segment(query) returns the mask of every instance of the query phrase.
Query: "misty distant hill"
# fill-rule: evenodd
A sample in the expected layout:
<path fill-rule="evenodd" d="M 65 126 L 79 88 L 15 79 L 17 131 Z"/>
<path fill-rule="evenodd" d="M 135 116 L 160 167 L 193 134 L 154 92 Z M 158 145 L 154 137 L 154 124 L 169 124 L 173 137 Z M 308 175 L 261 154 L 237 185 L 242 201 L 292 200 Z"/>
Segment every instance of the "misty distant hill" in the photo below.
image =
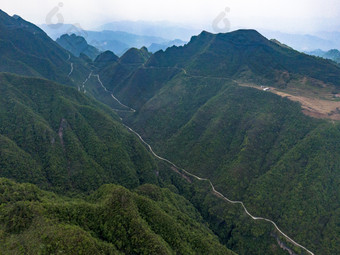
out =
<path fill-rule="evenodd" d="M 69 34 L 64 34 L 56 40 L 57 43 L 65 49 L 69 51 L 74 55 L 78 57 L 79 57 L 82 52 L 84 54 L 93 60 L 94 59 L 100 54 L 99 50 L 93 46 L 88 44 L 84 37 L 75 35 L 76 34 L 67 35 Z"/>
<path fill-rule="evenodd" d="M 321 57 L 323 58 L 332 60 L 338 63 L 340 63 L 340 51 L 336 49 L 334 49 L 327 51 L 323 51 L 319 49 L 317 50 L 308 52 L 304 52 L 310 55 Z"/>
<path fill-rule="evenodd" d="M 123 31 L 139 35 L 161 37 L 170 40 L 180 39 L 184 41 L 188 41 L 191 37 L 191 36 L 199 34 L 201 30 L 183 26 L 184 25 L 175 24 L 168 22 L 164 21 L 160 22 L 136 21 L 117 21 L 109 23 L 100 26 L 98 30 L 106 30 L 119 31 Z"/>
<path fill-rule="evenodd" d="M 93 46 L 100 51 L 104 51 L 109 50 L 113 52 L 119 56 L 123 55 L 127 50 L 131 48 L 135 48 L 150 47 L 150 51 L 153 52 L 157 51 L 161 49 L 165 49 L 174 45 L 179 46 L 183 45 L 185 42 L 179 39 L 173 40 L 165 39 L 161 37 L 144 35 L 140 35 L 122 31 L 113 31 L 109 30 L 99 31 L 90 31 L 84 30 L 80 27 L 70 24 L 60 24 L 60 27 L 54 28 L 47 25 L 43 25 L 39 26 L 54 40 L 65 34 L 74 34 L 82 37 L 86 40 L 88 44 Z"/>
<path fill-rule="evenodd" d="M 174 40 L 167 42 L 169 43 L 161 44 L 154 43 L 149 46 L 148 49 L 150 52 L 154 53 L 160 50 L 165 50 L 169 47 L 176 46 L 183 46 L 186 42 L 179 39 L 175 40 Z"/>
<path fill-rule="evenodd" d="M 264 30 L 260 30 L 264 36 L 270 39 L 276 39 L 281 42 L 297 50 L 302 51 L 311 51 L 319 49 L 326 51 L 336 48 L 340 48 L 340 32 L 338 36 L 333 35 L 337 33 L 323 33 L 317 36 L 313 35 L 305 34 L 292 34 L 284 33 L 277 31 Z"/>

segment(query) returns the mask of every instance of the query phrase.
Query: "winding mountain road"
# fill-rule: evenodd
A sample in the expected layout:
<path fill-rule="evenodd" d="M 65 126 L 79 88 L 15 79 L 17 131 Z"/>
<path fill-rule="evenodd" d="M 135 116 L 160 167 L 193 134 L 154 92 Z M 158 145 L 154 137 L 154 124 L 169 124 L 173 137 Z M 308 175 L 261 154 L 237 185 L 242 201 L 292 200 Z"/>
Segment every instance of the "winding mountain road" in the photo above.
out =
<path fill-rule="evenodd" d="M 309 254 L 314 255 L 314 253 L 309 250 L 305 247 L 295 241 L 287 235 L 279 228 L 275 222 L 269 219 L 261 217 L 254 216 L 250 213 L 249 212 L 242 201 L 234 201 L 229 199 L 223 195 L 223 194 L 216 190 L 214 186 L 210 180 L 206 178 L 203 178 L 191 173 L 184 169 L 179 167 L 169 160 L 162 157 L 161 157 L 155 153 L 150 145 L 135 131 L 131 128 L 124 124 L 123 124 L 126 128 L 137 136 L 149 149 L 152 154 L 157 158 L 169 164 L 179 170 L 190 176 L 191 176 L 200 181 L 205 181 L 209 183 L 214 194 L 218 195 L 219 197 L 228 202 L 234 204 L 240 204 L 243 208 L 247 215 L 251 217 L 254 220 L 260 220 L 268 222 L 272 224 L 278 232 L 282 234 L 286 239 L 286 240 L 290 242 L 296 246 L 301 248 L 308 252 Z"/>
<path fill-rule="evenodd" d="M 209 179 L 200 177 L 196 175 L 191 173 L 184 169 L 179 167 L 175 164 L 169 160 L 158 155 L 154 152 L 152 148 L 141 136 L 141 135 L 131 128 L 123 123 L 122 123 L 129 131 L 133 133 L 138 137 L 140 141 L 146 145 L 154 157 L 169 164 L 175 168 L 196 179 L 200 181 L 205 181 L 209 183 L 214 194 L 226 201 L 233 204 L 237 204 L 241 205 L 247 215 L 252 218 L 252 219 L 258 221 L 256 220 L 265 221 L 271 223 L 280 234 L 285 237 L 285 239 L 293 244 L 298 247 L 299 247 L 307 252 L 312 255 L 316 255 L 315 254 L 305 247 L 292 239 L 279 228 L 275 222 L 269 219 L 262 217 L 255 216 L 250 213 L 242 201 L 235 201 L 231 200 L 223 195 L 222 193 L 216 190 L 213 184 Z M 103 88 L 108 92 L 108 91 L 101 81 L 99 75 L 95 75 L 98 77 L 98 80 Z M 181 69 L 186 75 L 188 75 L 185 69 Z M 112 93 L 111 92 L 112 97 L 118 101 L 119 103 L 119 100 L 114 97 Z M 131 108 L 130 109 L 134 110 L 130 112 L 135 112 L 135 110 Z M 123 105 L 127 108 L 128 106 Z"/>
<path fill-rule="evenodd" d="M 70 62 L 70 68 L 71 68 L 69 73 L 68 76 L 69 77 L 72 73 L 74 68 L 73 67 L 73 62 Z M 68 55 L 68 59 L 66 60 L 68 63 L 71 57 L 69 53 Z"/>
<path fill-rule="evenodd" d="M 73 70 L 73 63 L 71 62 L 70 64 L 71 68 L 69 73 L 68 76 L 68 77 L 72 74 Z"/>
<path fill-rule="evenodd" d="M 98 81 L 105 91 L 111 94 L 111 96 L 111 97 L 123 107 L 128 109 L 130 110 L 123 110 L 113 109 L 113 110 L 121 112 L 136 112 L 136 110 L 120 102 L 121 101 L 117 99 L 113 94 L 114 93 L 110 93 L 104 85 L 103 84 L 100 78 L 99 74 L 95 74 L 97 75 L 92 75 L 96 77 L 97 77 Z"/>
<path fill-rule="evenodd" d="M 80 88 L 78 85 L 78 87 L 79 92 L 82 88 L 83 90 L 84 95 L 86 92 L 85 85 L 90 78 L 91 78 L 93 72 L 92 69 L 88 76 L 82 84 L 82 85 Z"/>
<path fill-rule="evenodd" d="M 204 181 L 208 182 L 210 186 L 213 193 L 225 201 L 232 204 L 239 204 L 243 209 L 247 215 L 256 221 L 264 221 L 268 222 L 273 225 L 278 232 L 289 242 L 298 247 L 304 250 L 311 255 L 315 255 L 314 253 L 302 245 L 295 241 L 286 234 L 279 228 L 275 222 L 269 219 L 262 217 L 255 216 L 250 213 L 242 201 L 235 201 L 230 199 L 225 196 L 220 192 L 216 190 L 213 184 L 209 179 L 201 177 L 191 173 L 184 169 L 179 167 L 175 164 L 169 160 L 160 156 L 155 153 L 150 145 L 143 139 L 141 135 L 131 128 L 123 123 L 122 123 L 127 129 L 138 137 L 141 142 L 145 144 L 154 157 L 162 161 L 167 163 L 176 169 L 200 181 Z M 115 100 L 122 106 L 129 109 L 127 110 L 112 109 L 115 111 L 136 112 L 136 110 L 128 106 L 123 104 L 110 92 L 106 88 L 101 81 L 99 74 L 93 75 L 91 71 L 87 79 L 83 83 L 83 89 L 84 85 L 91 76 L 97 77 L 98 81 L 103 88 L 106 92 L 111 94 L 111 97 Z M 184 74 L 188 76 L 201 78 L 201 76 L 193 76 L 189 75 L 185 69 L 181 68 Z M 222 78 L 220 77 L 203 77 L 206 78 Z"/>

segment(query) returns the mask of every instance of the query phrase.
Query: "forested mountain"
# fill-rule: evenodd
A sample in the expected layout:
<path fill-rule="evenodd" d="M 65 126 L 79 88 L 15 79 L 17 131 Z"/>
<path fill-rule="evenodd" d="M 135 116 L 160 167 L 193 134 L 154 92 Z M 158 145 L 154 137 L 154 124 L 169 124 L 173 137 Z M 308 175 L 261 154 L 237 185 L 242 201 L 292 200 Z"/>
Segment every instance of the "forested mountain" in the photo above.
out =
<path fill-rule="evenodd" d="M 21 76 L 13 73 L 21 73 L 20 63 L 24 57 L 20 55 L 12 56 L 14 69 L 9 73 L 0 72 L 0 176 L 20 182 L 34 183 L 43 189 L 55 192 L 45 192 L 30 184 L 21 184 L 5 179 L 0 179 L 0 254 L 45 254 L 58 253 L 73 254 L 77 253 L 94 254 L 171 254 L 179 253 L 194 254 L 235 254 L 220 242 L 190 202 L 168 190 L 150 184 L 160 185 L 159 166 L 136 136 L 131 133 L 121 124 L 120 117 L 108 107 L 88 96 L 85 89 L 91 89 L 86 81 L 80 84 L 71 73 L 80 72 L 76 63 L 87 68 L 90 73 L 87 78 L 102 94 L 107 93 L 100 83 L 100 76 L 91 75 L 90 68 L 95 72 L 95 64 L 114 60 L 114 55 L 107 53 L 88 66 L 80 59 L 69 57 L 67 61 L 61 60 L 56 66 L 71 65 L 71 71 L 58 69 L 59 76 L 51 76 L 36 72 Z M 9 31 L 22 39 L 26 32 L 28 38 L 41 30 L 17 17 L 10 17 L 2 13 L 2 35 Z M 67 56 L 66 52 L 41 32 L 41 43 L 39 51 L 47 53 L 43 58 L 52 63 L 54 57 Z M 24 50 L 27 56 L 39 56 L 38 50 L 34 48 Z M 149 53 L 142 48 L 137 55 L 143 58 L 149 58 Z M 128 63 L 136 59 L 133 51 L 125 57 Z M 70 77 L 66 86 L 48 79 L 60 81 L 66 77 Z M 47 46 L 56 51 L 49 57 Z M 19 48 L 25 44 L 18 39 L 17 44 Z M 36 65 L 33 70 L 41 70 L 42 66 Z M 107 182 L 111 185 L 101 186 Z M 27 48 L 30 41 L 26 40 Z M 70 59 L 75 62 L 67 63 Z"/>
<path fill-rule="evenodd" d="M 298 89 L 307 94 L 311 91 L 317 91 L 320 85 L 331 94 L 332 90 L 339 88 L 340 68 L 331 62 L 303 54 L 268 40 L 253 30 L 243 31 L 215 35 L 204 32 L 183 47 L 173 47 L 165 51 L 154 54 L 146 64 L 130 73 L 122 84 L 111 82 L 117 80 L 117 76 L 105 69 L 101 73 L 103 79 L 114 85 L 111 89 L 124 103 L 133 107 L 137 110 L 135 114 L 130 116 L 128 123 L 134 127 L 160 154 L 193 173 L 204 178 L 208 178 L 229 198 L 245 201 L 253 213 L 273 219 L 286 229 L 289 235 L 306 244 L 318 254 L 332 254 L 337 253 L 339 209 L 340 148 L 337 142 L 340 137 L 340 123 L 314 119 L 304 115 L 299 105 L 279 96 L 252 88 L 238 86 L 247 83 L 271 86 L 284 89 Z M 298 83 L 302 78 L 311 81 L 310 83 Z"/>
<path fill-rule="evenodd" d="M 22 19 L 18 16 L 11 17 L 0 10 L 0 30 L 1 56 L 0 71 L 5 72 L 9 72 L 29 76 L 35 76 L 42 77 L 65 84 L 71 85 L 72 83 L 71 77 L 67 75 L 70 71 L 70 64 L 67 60 L 69 57 L 68 53 L 55 42 L 51 39 L 40 29 L 34 25 Z M 79 67 L 73 74 L 74 79 L 81 80 L 86 76 L 82 74 L 87 72 L 87 68 L 82 64 L 80 60 L 76 59 L 74 61 Z"/>
<path fill-rule="evenodd" d="M 337 119 L 339 99 L 335 96 L 340 87 L 340 67 L 333 62 L 306 55 L 267 39 L 254 30 L 241 30 L 224 34 L 212 34 L 205 32 L 193 37 L 187 45 L 169 48 L 152 54 L 144 47 L 140 49 L 132 48 L 119 58 L 112 52 L 103 52 L 93 61 L 84 57 L 71 56 L 38 28 L 16 16 L 11 17 L 2 12 L 0 16 L 0 43 L 6 45 L 1 56 L 0 93 L 0 177 L 6 177 L 0 180 L 0 253 L 58 253 L 74 254 L 75 250 L 95 254 L 233 254 L 230 250 L 239 254 L 288 254 L 339 254 L 340 184 L 340 125 Z M 306 116 L 307 98 L 336 106 L 331 112 L 314 118 Z M 276 229 L 270 219 L 274 221 L 279 229 L 295 241 L 291 241 Z M 299 97 L 302 105 L 291 100 L 292 96 Z M 249 214 L 265 218 L 251 218 Z"/>
<path fill-rule="evenodd" d="M 109 65 L 118 61 L 119 57 L 114 54 L 114 53 L 110 51 L 106 51 L 98 55 L 94 61 L 94 63 L 97 67 L 101 68 Z"/>
<path fill-rule="evenodd" d="M 219 243 L 218 239 L 206 225 L 198 212 L 188 201 L 166 189 L 162 189 L 153 185 L 143 185 L 132 191 L 122 187 L 111 184 L 105 185 L 85 199 L 66 199 L 41 190 L 30 184 L 18 184 L 0 177 L 0 205 L 0 251 L 4 254 L 53 254 L 57 253 L 72 254 L 223 254 L 235 254 Z"/>
<path fill-rule="evenodd" d="M 65 34 L 58 38 L 57 38 L 56 42 L 65 49 L 72 53 L 74 55 L 78 57 L 79 57 L 82 52 L 84 54 L 93 60 L 100 54 L 99 50 L 93 46 L 88 44 L 84 37 L 75 35 L 76 34 L 67 35 L 69 34 Z"/>
<path fill-rule="evenodd" d="M 41 77 L 66 85 L 76 88 L 81 92 L 103 101 L 110 106 L 116 105 L 112 100 L 111 96 L 105 92 L 95 76 L 95 70 L 94 65 L 90 60 L 90 64 L 81 57 L 79 58 L 73 56 L 45 34 L 41 29 L 17 16 L 12 17 L 1 11 L 0 12 L 0 24 L 1 28 L 0 33 L 0 43 L 3 45 L 0 48 L 2 61 L 0 63 L 0 71 L 13 73 L 21 75 L 36 77 Z"/>
<path fill-rule="evenodd" d="M 292 80 L 306 76 L 328 83 L 339 86 L 340 75 L 339 68 L 325 60 L 323 61 L 279 45 L 267 39 L 254 30 L 240 30 L 229 33 L 223 34 L 211 34 L 207 32 L 203 32 L 198 36 L 194 36 L 188 44 L 182 47 L 174 47 L 170 48 L 164 52 L 158 52 L 148 61 L 148 66 L 161 67 L 175 67 L 184 68 L 192 75 L 223 77 L 252 81 L 279 86 L 286 86 Z M 323 72 L 326 68 L 327 72 Z"/>
<path fill-rule="evenodd" d="M 157 183 L 156 172 L 157 168 L 153 160 L 136 138 L 125 130 L 119 122 L 118 116 L 106 107 L 73 89 L 46 80 L 33 78 L 25 78 L 9 74 L 0 74 L 0 80 L 1 84 L 0 113 L 1 122 L 0 127 L 1 134 L 0 165 L 2 177 L 12 178 L 19 181 L 37 184 L 42 188 L 65 192 L 70 191 L 86 192 L 96 189 L 104 183 L 115 183 L 130 187 L 136 187 L 142 183 Z"/>

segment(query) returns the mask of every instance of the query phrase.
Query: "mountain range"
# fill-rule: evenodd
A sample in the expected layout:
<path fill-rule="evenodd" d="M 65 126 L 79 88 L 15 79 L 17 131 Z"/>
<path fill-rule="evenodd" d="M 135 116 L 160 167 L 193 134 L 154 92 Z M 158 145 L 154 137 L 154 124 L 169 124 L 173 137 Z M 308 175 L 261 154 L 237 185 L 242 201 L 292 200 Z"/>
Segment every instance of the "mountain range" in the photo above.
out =
<path fill-rule="evenodd" d="M 97 30 L 101 30 L 122 31 L 129 32 L 134 34 L 146 36 L 152 36 L 164 38 L 168 40 L 172 40 L 179 39 L 184 41 L 188 41 L 191 37 L 193 35 L 199 34 L 201 30 L 180 24 L 173 23 L 165 21 L 160 22 L 138 21 L 116 21 L 114 22 L 107 23 L 97 28 Z"/>
<path fill-rule="evenodd" d="M 338 95 L 340 90 L 340 67 L 332 61 L 300 53 L 276 41 L 270 41 L 255 30 L 240 30 L 229 33 L 214 34 L 203 31 L 183 46 L 173 46 L 153 54 L 145 47 L 129 48 L 120 58 L 112 51 L 101 52 L 94 60 L 67 51 L 49 37 L 41 29 L 17 16 L 11 17 L 0 10 L 0 178 L 0 253 L 11 254 L 91 253 L 97 254 L 339 254 L 340 150 L 340 108 Z"/>
<path fill-rule="evenodd" d="M 68 24 L 60 24 L 60 26 L 58 29 L 52 28 L 47 25 L 42 25 L 40 26 L 51 38 L 56 39 L 66 34 L 74 34 L 81 37 L 85 39 L 89 45 L 93 46 L 101 51 L 109 50 L 120 56 L 124 53 L 130 48 L 134 47 L 137 48 L 146 47 L 150 47 L 150 51 L 154 52 L 174 45 L 179 46 L 185 44 L 185 41 L 178 39 L 173 40 L 169 39 L 165 39 L 159 36 L 155 36 L 135 34 L 131 32 L 133 30 L 126 30 L 130 32 L 115 30 L 107 30 L 91 31 L 85 30 L 80 27 L 76 25 Z"/>
<path fill-rule="evenodd" d="M 163 38 L 163 44 L 169 44 L 172 40 L 180 39 L 180 43 L 174 45 L 181 46 L 184 42 L 188 42 L 193 35 L 197 35 L 202 31 L 184 25 L 165 22 L 130 21 L 117 21 L 102 25 L 96 28 L 95 31 L 102 31 L 106 30 L 111 31 L 118 31 L 123 32 L 137 36 L 141 36 Z M 309 52 L 319 49 L 326 51 L 333 49 L 339 49 L 340 33 L 336 31 L 330 32 L 321 31 L 310 34 L 306 33 L 289 33 L 259 28 L 258 31 L 268 39 L 275 39 L 301 52 Z M 53 27 L 53 28 L 45 24 L 40 26 L 51 38 L 56 39 L 63 34 L 68 34 L 75 33 L 84 37 L 86 37 L 86 31 L 78 24 L 61 24 L 57 28 Z M 141 46 L 150 47 L 150 44 L 144 45 L 131 44 L 128 46 L 140 48 Z M 120 54 L 121 48 L 126 48 L 120 46 L 119 51 L 115 51 L 113 48 L 108 49 Z M 211 27 L 207 27 L 206 30 L 211 31 Z M 158 44 L 160 43 L 154 40 L 153 44 Z M 150 51 L 154 52 L 153 48 L 149 48 Z M 243 28 L 233 28 L 233 30 L 239 29 Z M 119 37 L 114 39 L 119 41 Z M 94 43 L 88 40 L 92 45 Z"/>
<path fill-rule="evenodd" d="M 327 51 L 323 51 L 319 49 L 314 51 L 309 52 L 305 52 L 308 54 L 332 60 L 338 63 L 340 63 L 340 51 L 335 49 L 330 50 L 326 52 Z"/>
<path fill-rule="evenodd" d="M 320 49 L 327 51 L 331 49 L 339 49 L 340 47 L 339 41 L 340 37 L 340 33 L 335 31 L 333 32 L 320 32 L 313 34 L 292 34 L 262 29 L 259 31 L 268 38 L 272 39 L 276 39 L 281 42 L 293 48 L 302 52 L 315 50 Z"/>
<path fill-rule="evenodd" d="M 333 97 L 333 93 L 339 93 L 339 67 L 332 62 L 307 55 L 268 40 L 254 30 L 241 30 L 230 33 L 214 35 L 206 32 L 192 38 L 188 44 L 182 47 L 174 47 L 156 53 L 143 65 L 123 77 L 122 82 L 121 70 L 125 67 L 120 62 L 102 70 L 100 74 L 105 84 L 123 103 L 136 109 L 136 113 L 128 117 L 128 123 L 157 151 L 166 158 L 203 178 L 208 178 L 230 198 L 237 200 L 246 200 L 256 215 L 263 215 L 276 220 L 291 230 L 290 234 L 299 233 L 319 242 L 309 242 L 309 246 L 323 254 L 330 253 L 331 241 L 321 240 L 322 236 L 333 236 L 338 208 L 337 188 L 339 177 L 339 147 L 336 142 L 339 136 L 339 123 L 315 119 L 308 116 L 328 119 L 333 117 L 338 120 L 340 105 L 339 100 Z M 308 105 L 309 100 L 315 103 L 334 105 L 334 111 L 323 115 L 319 112 L 314 112 Z M 234 230 L 230 225 L 219 236 L 225 236 Z M 285 97 L 299 99 L 302 106 L 289 100 Z M 268 85 L 272 92 L 262 91 Z M 327 223 L 322 224 L 322 219 L 327 219 Z"/>

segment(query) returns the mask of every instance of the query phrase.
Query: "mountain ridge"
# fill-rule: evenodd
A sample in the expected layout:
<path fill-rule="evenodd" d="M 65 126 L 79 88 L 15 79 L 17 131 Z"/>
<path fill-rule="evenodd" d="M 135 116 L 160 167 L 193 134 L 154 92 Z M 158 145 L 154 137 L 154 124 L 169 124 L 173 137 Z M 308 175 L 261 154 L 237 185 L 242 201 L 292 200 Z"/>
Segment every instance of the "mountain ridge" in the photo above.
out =
<path fill-rule="evenodd" d="M 93 60 L 100 54 L 100 51 L 93 46 L 88 44 L 84 37 L 81 36 L 77 36 L 74 34 L 69 35 L 65 34 L 58 38 L 57 38 L 56 42 L 65 49 L 69 51 L 74 55 L 78 57 L 79 57 L 81 53 L 82 53 L 86 55 Z"/>
<path fill-rule="evenodd" d="M 285 254 L 280 248 L 283 240 L 268 222 L 252 221 L 241 207 L 222 202 L 212 191 L 208 182 L 198 183 L 192 178 L 183 179 L 179 172 L 154 158 L 146 149 L 155 150 L 157 154 L 186 169 L 201 178 L 209 178 L 217 189 L 233 200 L 242 200 L 252 215 L 260 215 L 277 223 L 284 233 L 314 252 L 324 254 L 335 254 L 338 250 L 339 211 L 337 211 L 340 149 L 337 142 L 340 132 L 338 122 L 314 119 L 302 114 L 300 105 L 266 91 L 240 86 L 240 81 L 256 82 L 260 85 L 270 84 L 286 89 L 301 88 L 312 93 L 336 88 L 337 68 L 332 62 L 306 56 L 268 40 L 254 30 L 243 30 L 225 34 L 213 34 L 202 32 L 183 47 L 172 47 L 152 55 L 144 49 L 133 49 L 120 60 L 108 52 L 108 61 L 99 65 L 86 58 L 79 59 L 60 49 L 61 54 L 68 56 L 63 74 L 74 80 L 73 89 L 44 79 L 23 77 L 12 74 L 1 74 L 1 108 L 0 141 L 2 174 L 21 182 L 28 180 L 60 194 L 68 194 L 80 197 L 99 188 L 99 193 L 93 193 L 93 200 L 100 199 L 100 193 L 108 199 L 110 208 L 101 213 L 102 202 L 94 206 L 81 202 L 79 207 L 72 197 L 72 204 L 50 208 L 51 200 L 44 206 L 67 223 L 93 231 L 86 237 L 100 247 L 108 247 L 92 240 L 99 236 L 115 244 L 122 251 L 131 251 L 129 240 L 135 240 L 131 247 L 147 249 L 149 245 L 133 246 L 145 237 L 143 226 L 132 239 L 124 234 L 130 231 L 131 218 L 117 226 L 120 238 L 112 240 L 113 232 L 110 223 L 126 217 L 124 209 L 134 209 L 134 219 L 140 219 L 139 213 L 143 212 L 143 220 L 150 223 L 152 232 L 162 233 L 170 238 L 177 234 L 171 230 L 186 216 L 184 212 L 178 214 L 175 223 L 166 216 L 159 219 L 160 211 L 147 199 L 138 197 L 139 204 L 131 198 L 135 196 L 131 190 L 141 188 L 143 194 L 160 201 L 159 189 L 149 185 L 147 190 L 140 184 L 150 183 L 169 188 L 172 199 L 182 200 L 172 193 L 182 194 L 196 207 L 207 225 L 219 238 L 217 244 L 224 244 L 215 252 L 226 251 L 225 246 L 241 254 Z M 30 223 L 22 220 L 21 214 L 31 217 L 37 209 L 28 201 L 36 195 L 29 195 L 17 204 L 0 205 L 4 217 L 0 219 L 7 232 L 0 230 L 0 238 L 4 240 L 13 233 L 24 233 Z M 299 77 L 310 74 L 315 77 L 316 83 L 306 84 L 300 83 Z M 180 250 L 187 250 L 181 238 L 168 241 Z M 202 239 L 191 235 L 185 244 L 194 242 L 193 247 L 201 247 Z M 130 189 L 119 188 L 118 199 L 113 185 L 97 187 L 107 182 L 114 182 Z M 189 207 L 167 202 L 163 205 L 169 213 L 171 204 L 190 211 Z M 85 67 L 84 80 L 76 79 L 72 72 L 80 72 Z M 16 197 L 13 190 L 8 193 L 6 184 L 0 193 Z M 296 253 L 303 253 L 299 247 L 287 244 Z M 111 109 L 94 100 L 94 96 L 111 107 Z M 99 215 L 110 215 L 98 224 Z M 144 140 L 152 146 L 143 147 L 140 140 Z M 23 39 L 21 31 L 17 30 L 19 39 Z M 7 219 L 16 224 L 6 225 Z M 98 214 L 91 212 L 96 206 Z M 123 211 L 118 210 L 122 203 Z"/>

